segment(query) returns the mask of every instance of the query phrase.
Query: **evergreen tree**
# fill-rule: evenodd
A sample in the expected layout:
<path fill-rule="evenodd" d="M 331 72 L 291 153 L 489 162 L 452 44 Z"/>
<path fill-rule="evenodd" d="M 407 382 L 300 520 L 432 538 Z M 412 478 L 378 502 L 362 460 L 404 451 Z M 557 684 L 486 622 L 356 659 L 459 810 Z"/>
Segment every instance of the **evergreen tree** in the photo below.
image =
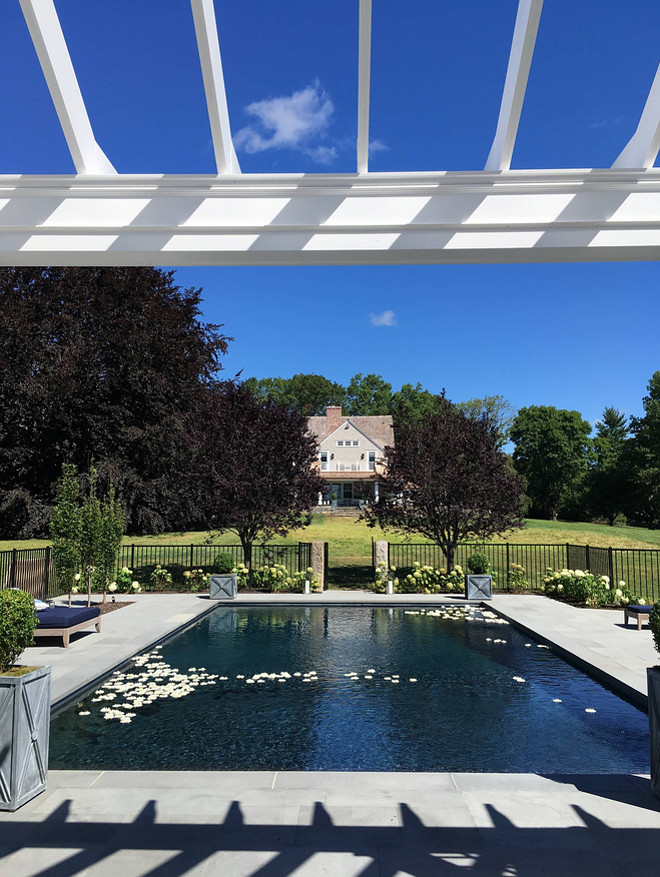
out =
<path fill-rule="evenodd" d="M 617 517 L 626 507 L 630 490 L 629 472 L 625 466 L 626 448 L 629 434 L 626 415 L 612 407 L 606 407 L 602 418 L 597 424 L 597 434 L 593 441 L 594 458 L 589 480 L 589 506 L 594 515 L 605 518 L 611 527 L 615 522 Z"/>

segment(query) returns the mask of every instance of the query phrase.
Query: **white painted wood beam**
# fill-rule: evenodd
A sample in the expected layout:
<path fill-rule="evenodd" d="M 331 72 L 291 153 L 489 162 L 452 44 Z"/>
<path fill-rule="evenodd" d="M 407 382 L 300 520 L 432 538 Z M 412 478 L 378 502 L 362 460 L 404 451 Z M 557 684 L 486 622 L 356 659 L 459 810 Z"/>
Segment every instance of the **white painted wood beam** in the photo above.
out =
<path fill-rule="evenodd" d="M 52 0 L 20 0 L 22 10 L 68 146 L 77 172 L 81 174 L 103 175 L 115 173 L 115 169 L 96 141 L 93 132 L 57 14 Z"/>
<path fill-rule="evenodd" d="M 0 176 L 0 265 L 293 265 L 511 263 L 660 260 L 660 169 L 642 170 L 561 170 L 492 172 L 243 175 L 239 177 L 130 175 L 92 179 L 80 176 Z"/>
<path fill-rule="evenodd" d="M 660 149 L 660 64 L 657 70 L 638 125 L 635 133 L 616 160 L 613 165 L 614 168 L 648 168 L 653 166 Z"/>
<path fill-rule="evenodd" d="M 359 50 L 358 73 L 358 117 L 357 140 L 357 168 L 359 174 L 368 172 L 369 146 L 370 83 L 371 63 L 371 34 L 372 0 L 360 0 L 359 13 Z"/>
<path fill-rule="evenodd" d="M 485 171 L 509 170 L 516 138 L 523 103 L 543 4 L 543 0 L 519 0 L 519 4 L 496 132 L 485 167 Z"/>
<path fill-rule="evenodd" d="M 213 0 L 191 0 L 191 4 L 208 110 L 217 170 L 219 174 L 240 174 L 240 168 L 232 141 L 228 109 L 216 21 Z"/>

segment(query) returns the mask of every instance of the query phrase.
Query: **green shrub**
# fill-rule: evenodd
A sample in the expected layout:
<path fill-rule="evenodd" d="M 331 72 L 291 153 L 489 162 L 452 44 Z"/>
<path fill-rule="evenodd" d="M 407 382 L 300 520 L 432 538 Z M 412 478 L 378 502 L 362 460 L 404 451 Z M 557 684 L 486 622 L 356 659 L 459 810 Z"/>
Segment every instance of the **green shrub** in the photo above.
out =
<path fill-rule="evenodd" d="M 660 655 L 660 603 L 652 605 L 649 617 L 649 625 L 653 636 L 655 647 Z"/>
<path fill-rule="evenodd" d="M 555 599 L 577 603 L 582 603 L 592 607 L 625 605 L 638 600 L 623 581 L 619 581 L 616 587 L 612 587 L 608 576 L 594 574 L 580 569 L 555 571 L 548 569 L 544 582 L 546 594 Z"/>
<path fill-rule="evenodd" d="M 381 593 L 385 592 L 388 581 L 393 581 L 395 593 L 424 593 L 428 594 L 449 592 L 460 593 L 464 591 L 464 573 L 460 566 L 455 566 L 451 573 L 447 573 L 446 569 L 435 569 L 428 565 L 422 565 L 419 561 L 415 561 L 411 571 L 405 575 L 399 574 L 395 566 L 388 568 L 383 561 L 376 569 L 373 589 Z"/>
<path fill-rule="evenodd" d="M 183 573 L 184 585 L 192 592 L 198 592 L 201 590 L 207 590 L 209 586 L 210 574 L 205 574 L 203 569 L 199 568 L 198 569 L 186 570 Z"/>
<path fill-rule="evenodd" d="M 0 591 L 0 673 L 7 671 L 15 664 L 18 658 L 25 648 L 32 644 L 37 621 L 33 598 L 28 593 L 18 590 L 8 589 Z"/>
<path fill-rule="evenodd" d="M 304 591 L 304 582 L 309 580 L 311 589 L 315 590 L 318 586 L 318 581 L 311 567 L 306 570 L 290 573 L 286 566 L 278 563 L 271 566 L 266 566 L 253 570 L 252 577 L 254 586 L 260 589 L 275 592 L 287 591 L 300 593 Z"/>
<path fill-rule="evenodd" d="M 235 571 L 234 567 L 236 566 L 232 555 L 228 552 L 220 552 L 214 559 L 213 564 L 214 572 L 218 574 L 231 574 Z"/>
<path fill-rule="evenodd" d="M 525 589 L 529 587 L 529 583 L 526 577 L 526 569 L 522 566 L 518 564 L 512 563 L 509 570 L 507 581 L 508 588 L 512 590 Z"/>
<path fill-rule="evenodd" d="M 470 573 L 476 575 L 485 575 L 490 574 L 490 563 L 488 557 L 483 553 L 479 552 L 475 552 L 467 559 L 467 566 Z"/>
<path fill-rule="evenodd" d="M 173 590 L 173 581 L 171 573 L 166 568 L 159 564 L 154 569 L 150 576 L 150 583 L 149 590 L 160 591 Z"/>

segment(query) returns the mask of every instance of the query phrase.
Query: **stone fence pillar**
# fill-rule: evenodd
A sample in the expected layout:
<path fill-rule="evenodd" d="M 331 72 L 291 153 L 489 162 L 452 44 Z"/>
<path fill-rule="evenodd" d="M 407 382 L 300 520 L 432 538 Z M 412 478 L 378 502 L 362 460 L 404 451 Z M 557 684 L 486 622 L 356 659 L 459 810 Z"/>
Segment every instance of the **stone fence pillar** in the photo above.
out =
<path fill-rule="evenodd" d="M 389 568 L 389 543 L 385 540 L 378 540 L 375 544 L 375 564 L 377 569 L 381 562 L 384 562 L 385 566 Z"/>
<path fill-rule="evenodd" d="M 311 564 L 315 575 L 319 583 L 320 590 L 323 591 L 326 585 L 325 578 L 325 542 L 320 540 L 312 540 L 311 557 Z"/>

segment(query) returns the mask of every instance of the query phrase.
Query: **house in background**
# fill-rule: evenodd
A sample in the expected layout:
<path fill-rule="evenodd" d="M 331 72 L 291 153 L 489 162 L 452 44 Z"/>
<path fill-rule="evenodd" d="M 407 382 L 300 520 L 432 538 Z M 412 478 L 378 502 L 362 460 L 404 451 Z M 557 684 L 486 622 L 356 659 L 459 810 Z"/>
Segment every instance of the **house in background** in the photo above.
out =
<path fill-rule="evenodd" d="M 341 406 L 331 406 L 326 409 L 326 416 L 315 416 L 308 418 L 308 429 L 317 440 L 319 473 L 326 483 L 325 491 L 319 495 L 319 505 L 330 506 L 333 493 L 337 495 L 337 505 L 343 507 L 358 507 L 365 498 L 379 498 L 379 480 L 384 473 L 385 461 L 385 447 L 394 443 L 392 416 L 364 416 L 348 417 L 343 415 Z"/>

